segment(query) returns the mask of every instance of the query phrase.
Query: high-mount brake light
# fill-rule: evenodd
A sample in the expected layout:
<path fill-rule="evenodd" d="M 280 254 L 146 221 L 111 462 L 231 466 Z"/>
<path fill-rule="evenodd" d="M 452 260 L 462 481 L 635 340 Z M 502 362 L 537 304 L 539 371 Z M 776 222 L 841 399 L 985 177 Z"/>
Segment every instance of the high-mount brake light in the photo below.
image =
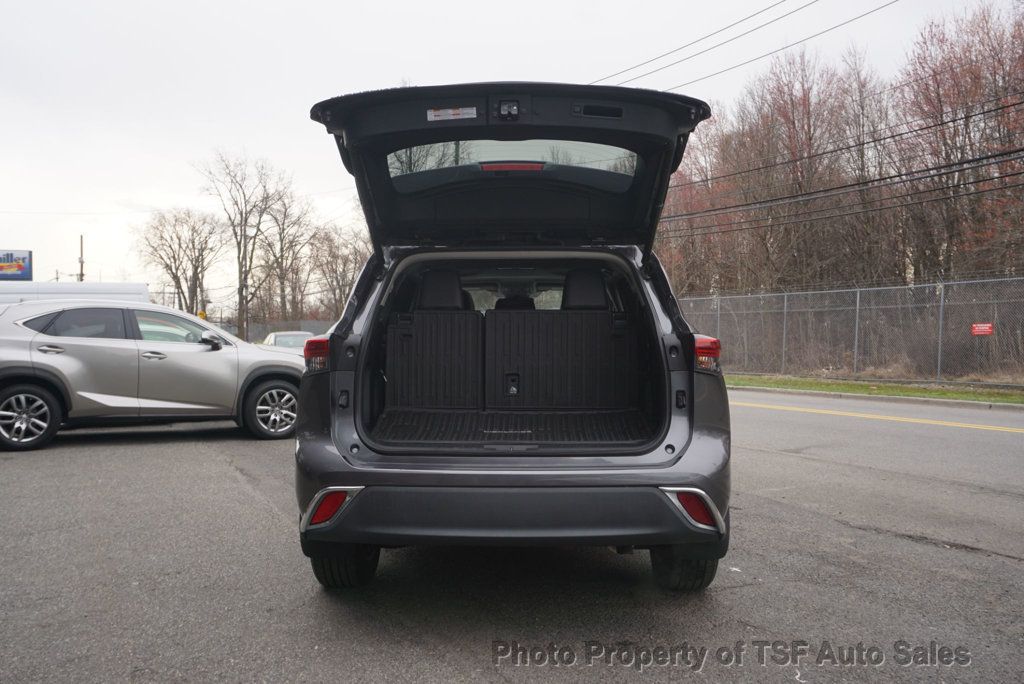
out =
<path fill-rule="evenodd" d="M 511 171 L 528 172 L 537 172 L 542 171 L 544 167 L 544 163 L 534 162 L 492 162 L 490 163 L 481 163 L 480 167 L 482 171 L 493 172 L 507 172 Z"/>
<path fill-rule="evenodd" d="M 329 348 L 329 339 L 324 336 L 308 338 L 304 345 L 303 356 L 304 354 L 306 372 L 317 372 L 326 370 L 328 366 Z"/>
<path fill-rule="evenodd" d="M 695 356 L 697 369 L 712 372 L 720 372 L 720 366 L 719 361 L 721 354 L 721 344 L 719 340 L 710 336 L 700 335 L 695 335 Z"/>

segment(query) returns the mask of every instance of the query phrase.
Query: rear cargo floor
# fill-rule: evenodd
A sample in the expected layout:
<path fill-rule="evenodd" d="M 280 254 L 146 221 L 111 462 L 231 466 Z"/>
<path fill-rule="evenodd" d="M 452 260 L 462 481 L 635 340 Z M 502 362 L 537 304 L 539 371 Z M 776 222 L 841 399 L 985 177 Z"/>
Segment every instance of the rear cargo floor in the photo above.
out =
<path fill-rule="evenodd" d="M 628 443 L 643 443 L 653 438 L 653 428 L 639 410 L 619 410 L 575 412 L 472 411 L 387 409 L 380 417 L 372 433 L 374 439 L 384 442 L 452 443 L 467 442 L 488 442 L 570 444 L 603 442 Z"/>

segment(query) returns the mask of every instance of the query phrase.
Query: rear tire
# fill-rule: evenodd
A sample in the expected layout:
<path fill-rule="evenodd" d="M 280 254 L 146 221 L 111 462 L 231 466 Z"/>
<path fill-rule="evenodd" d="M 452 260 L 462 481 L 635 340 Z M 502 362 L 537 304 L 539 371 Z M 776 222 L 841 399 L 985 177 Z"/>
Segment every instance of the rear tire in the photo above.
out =
<path fill-rule="evenodd" d="M 313 571 L 318 582 L 326 589 L 339 589 L 363 586 L 373 579 L 379 562 L 380 546 L 352 544 L 340 545 L 335 552 L 329 555 L 317 555 L 310 558 Z"/>
<path fill-rule="evenodd" d="M 24 451 L 41 448 L 50 442 L 58 431 L 63 418 L 62 406 L 51 392 L 37 385 L 27 384 L 18 384 L 0 390 L 0 450 L 13 451 Z"/>
<path fill-rule="evenodd" d="M 701 591 L 711 584 L 716 575 L 719 559 L 696 559 L 686 557 L 686 547 L 682 545 L 656 546 L 650 549 L 652 568 L 656 583 L 661 587 L 670 591 L 685 592 Z"/>
<path fill-rule="evenodd" d="M 252 435 L 260 439 L 282 439 L 292 437 L 295 429 L 298 391 L 295 385 L 283 380 L 269 380 L 260 383 L 247 392 L 243 408 L 243 424 Z"/>

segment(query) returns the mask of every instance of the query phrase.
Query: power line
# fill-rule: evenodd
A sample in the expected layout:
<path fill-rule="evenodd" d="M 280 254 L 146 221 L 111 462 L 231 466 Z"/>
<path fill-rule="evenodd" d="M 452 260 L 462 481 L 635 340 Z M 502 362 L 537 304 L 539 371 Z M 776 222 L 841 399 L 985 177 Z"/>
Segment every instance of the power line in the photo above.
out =
<path fill-rule="evenodd" d="M 763 200 L 665 216 L 660 220 L 678 220 L 732 213 L 742 210 L 755 210 L 800 201 L 820 199 L 868 187 L 875 187 L 875 184 L 898 179 L 902 179 L 891 184 L 914 181 L 993 164 L 1011 161 L 1021 158 L 1020 152 L 1024 152 L 1024 147 L 1016 148 L 910 171 L 892 174 L 864 181 L 858 181 L 812 191 Z M 943 173 L 937 173 L 921 178 L 905 178 L 944 169 L 952 169 Z M 1006 159 L 998 159 L 1015 153 L 1019 156 Z M 977 162 L 989 162 L 980 164 Z"/>
<path fill-rule="evenodd" d="M 767 57 L 818 37 L 856 21 L 888 7 L 901 0 L 890 0 L 890 1 L 852 18 L 784 46 L 715 72 L 665 89 L 674 90 L 732 71 Z"/>
<path fill-rule="evenodd" d="M 854 202 L 837 207 L 826 207 L 795 212 L 787 214 L 781 218 L 786 219 L 818 213 L 827 212 L 850 207 L 860 204 L 866 204 L 908 197 L 920 194 L 991 181 L 991 180 L 1019 175 L 1016 171 L 980 179 L 967 180 L 942 186 L 917 190 L 897 195 L 892 195 Z M 957 169 L 921 178 L 907 179 L 876 186 L 871 186 L 866 189 L 882 189 L 904 183 L 925 180 L 962 171 L 975 169 L 1007 161 L 1014 161 L 1024 158 L 1024 154 L 1005 160 L 992 161 L 974 166 L 969 169 Z M 690 227 L 682 230 L 694 231 L 715 228 L 721 228 L 748 223 L 763 222 L 770 219 L 762 217 L 732 221 L 727 223 L 720 223 Z M 828 196 L 847 194 L 860 190 L 860 187 L 841 192 Z"/>
<path fill-rule="evenodd" d="M 807 178 L 803 177 L 768 185 L 756 184 L 745 184 L 729 191 L 720 191 L 710 187 L 701 189 L 702 196 L 716 202 L 720 202 L 737 198 L 740 202 L 752 195 L 757 195 L 763 198 L 749 201 L 767 201 L 771 197 L 763 197 L 767 194 L 778 192 L 789 192 L 785 189 L 809 183 Z M 924 160 L 933 161 L 936 155 L 933 151 L 921 150 L 914 154 L 902 156 L 895 162 L 879 153 L 873 166 L 879 169 L 899 168 L 913 162 Z M 994 135 L 990 137 L 984 137 L 974 141 L 975 147 L 979 149 L 987 149 L 991 146 L 1005 143 L 1004 136 Z M 841 167 L 836 169 L 841 178 L 843 173 L 859 178 L 859 182 L 868 183 L 877 179 L 860 176 Z M 811 189 L 807 193 L 820 191 Z"/>
<path fill-rule="evenodd" d="M 589 85 L 594 85 L 606 80 L 616 77 L 632 70 L 646 65 L 691 46 L 703 41 L 765 12 L 789 0 L 779 0 L 779 1 L 715 31 L 705 35 L 690 42 L 627 68 L 620 71 L 598 79 L 589 83 Z"/>
<path fill-rule="evenodd" d="M 918 128 L 892 134 L 878 138 L 858 142 L 854 144 L 820 151 L 800 157 L 790 158 L 780 162 L 750 168 L 697 180 L 674 184 L 670 184 L 667 188 L 683 187 L 700 184 L 705 184 L 711 181 L 729 178 L 787 165 L 827 155 L 859 148 L 864 146 L 895 139 L 904 136 L 929 130 L 942 126 L 1018 106 L 1024 103 L 1024 99 L 1014 102 L 958 117 L 937 122 Z M 996 99 L 1024 94 L 1024 92 L 1016 92 Z"/>
<path fill-rule="evenodd" d="M 721 191 L 712 185 L 701 189 L 702 196 L 710 198 L 714 201 L 722 201 L 729 198 L 738 198 L 742 200 L 755 193 L 762 196 L 770 192 L 774 192 L 808 183 L 807 177 L 799 177 L 791 180 L 766 185 L 760 184 L 738 184 L 730 191 Z M 907 164 L 921 160 L 934 160 L 936 153 L 930 150 L 922 149 L 912 154 L 904 155 L 895 160 L 876 150 L 871 165 L 880 169 L 905 167 Z M 976 149 L 990 149 L 991 145 L 1005 144 L 1006 135 L 994 134 L 972 141 Z M 847 171 L 840 160 L 837 172 L 857 177 L 857 171 Z M 865 182 L 872 179 L 864 177 L 860 179 Z M 828 172 L 827 168 L 823 170 L 824 174 Z M 816 190 L 807 190 L 808 193 Z"/>
<path fill-rule="evenodd" d="M 725 230 L 710 230 L 702 232 L 683 232 L 660 236 L 666 239 L 675 239 L 725 234 L 735 232 L 741 232 L 799 224 L 805 224 L 892 209 L 896 209 L 920 205 L 936 201 L 951 201 L 965 197 L 977 195 L 1024 186 L 1024 182 L 957 194 L 950 197 L 939 197 L 887 206 L 860 210 L 801 220 L 773 223 L 767 223 L 760 225 L 735 228 L 729 228 Z M 973 181 L 968 184 L 1024 175 L 1024 170 L 981 181 Z M 941 190 L 949 188 L 937 188 L 933 190 Z"/>
<path fill-rule="evenodd" d="M 750 29 L 744 32 L 709 47 L 686 56 L 680 59 L 658 67 L 646 72 L 617 83 L 616 85 L 624 85 L 690 60 L 732 42 L 783 19 L 818 2 L 820 0 L 811 0 L 805 4 L 775 18 Z"/>
<path fill-rule="evenodd" d="M 881 138 L 862 140 L 864 135 L 876 135 L 885 131 L 926 121 L 930 121 L 933 117 L 921 117 L 916 119 L 910 119 L 873 129 L 860 134 L 841 138 L 834 138 L 823 143 L 825 146 L 852 141 L 856 141 L 854 145 L 823 151 L 822 154 L 845 151 L 862 146 L 879 142 L 929 129 L 930 127 L 917 128 Z M 1013 97 L 1024 95 L 1024 91 L 1019 91 L 1004 94 L 981 101 L 962 104 L 953 107 L 950 113 L 970 107 L 981 106 Z M 935 125 L 943 125 L 967 119 L 976 116 L 980 116 L 1012 106 L 1023 102 L 1011 103 L 1003 107 L 977 112 L 973 112 L 957 118 L 944 120 Z M 777 153 L 753 159 L 750 163 L 756 163 L 785 158 L 785 153 Z M 729 176 L 715 176 L 691 182 L 695 184 Z M 787 163 L 794 160 L 786 157 L 780 164 Z M 760 170 L 771 167 L 754 167 L 751 171 Z M 678 183 L 668 187 L 679 187 Z"/>

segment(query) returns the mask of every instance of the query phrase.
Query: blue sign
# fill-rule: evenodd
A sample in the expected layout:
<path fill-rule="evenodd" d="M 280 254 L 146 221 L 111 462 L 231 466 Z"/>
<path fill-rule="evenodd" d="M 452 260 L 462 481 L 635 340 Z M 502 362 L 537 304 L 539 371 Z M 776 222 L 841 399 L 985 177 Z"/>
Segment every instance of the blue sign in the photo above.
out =
<path fill-rule="evenodd" d="M 0 281 L 32 281 L 32 251 L 0 250 Z"/>

